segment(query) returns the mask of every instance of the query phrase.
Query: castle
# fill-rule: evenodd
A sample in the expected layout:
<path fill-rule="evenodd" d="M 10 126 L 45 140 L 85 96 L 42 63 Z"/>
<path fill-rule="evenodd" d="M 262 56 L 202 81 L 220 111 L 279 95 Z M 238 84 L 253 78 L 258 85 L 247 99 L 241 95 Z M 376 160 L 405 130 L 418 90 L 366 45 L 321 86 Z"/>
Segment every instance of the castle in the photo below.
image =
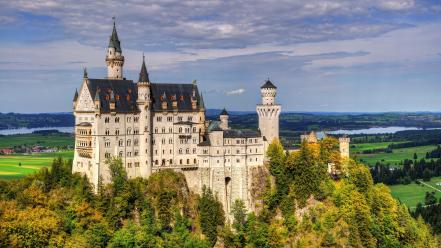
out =
<path fill-rule="evenodd" d="M 123 75 L 124 59 L 116 28 L 115 22 L 105 58 L 108 74 L 106 79 L 95 79 L 89 78 L 85 69 L 81 89 L 74 94 L 73 107 L 75 119 L 75 151 L 72 171 L 86 174 L 96 191 L 100 179 L 104 183 L 110 182 L 110 172 L 106 160 L 113 157 L 120 157 L 129 178 L 140 177 L 147 178 L 153 173 L 162 169 L 172 169 L 183 173 L 191 190 L 200 194 L 204 185 L 211 188 L 223 205 L 225 212 L 229 214 L 232 203 L 237 199 L 242 199 L 247 209 L 254 210 L 254 205 L 251 193 L 253 169 L 263 166 L 265 158 L 265 152 L 270 142 L 279 138 L 279 117 L 282 107 L 275 102 L 277 87 L 268 79 L 261 87 L 262 102 L 256 108 L 259 118 L 259 131 L 236 130 L 229 128 L 229 114 L 224 108 L 217 121 L 206 121 L 204 100 L 195 81 L 189 84 L 176 84 L 154 83 L 150 81 L 144 58 L 142 63 L 138 81 L 127 80 Z"/>

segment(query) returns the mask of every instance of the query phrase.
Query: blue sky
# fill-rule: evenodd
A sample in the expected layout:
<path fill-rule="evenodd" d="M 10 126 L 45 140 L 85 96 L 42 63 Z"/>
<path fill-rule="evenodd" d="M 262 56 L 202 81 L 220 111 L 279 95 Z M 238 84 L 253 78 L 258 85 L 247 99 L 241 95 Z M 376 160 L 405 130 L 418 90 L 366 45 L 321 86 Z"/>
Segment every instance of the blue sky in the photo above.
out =
<path fill-rule="evenodd" d="M 126 60 L 124 72 L 128 79 L 137 79 L 144 51 L 151 80 L 155 82 L 191 83 L 196 78 L 208 108 L 225 108 L 233 110 L 254 110 L 259 98 L 259 88 L 268 76 L 279 88 L 277 100 L 285 111 L 372 112 L 395 111 L 441 111 L 441 1 L 388 0 L 292 1 L 190 1 L 182 0 L 148 1 L 131 0 L 125 1 L 18 1 L 0 1 L 0 112 L 60 112 L 71 111 L 72 99 L 75 89 L 80 87 L 82 79 L 82 67 L 88 67 L 89 77 L 102 78 L 106 76 L 105 53 L 112 27 L 112 16 L 116 16 L 118 32 Z"/>

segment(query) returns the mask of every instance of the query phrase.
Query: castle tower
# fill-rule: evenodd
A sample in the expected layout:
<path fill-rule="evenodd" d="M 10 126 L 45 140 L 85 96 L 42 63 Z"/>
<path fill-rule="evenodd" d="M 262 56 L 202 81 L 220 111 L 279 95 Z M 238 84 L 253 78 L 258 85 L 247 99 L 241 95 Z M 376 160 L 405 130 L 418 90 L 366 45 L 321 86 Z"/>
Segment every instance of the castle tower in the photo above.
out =
<path fill-rule="evenodd" d="M 262 136 L 264 136 L 267 142 L 271 143 L 275 139 L 279 139 L 279 116 L 281 111 L 281 107 L 279 104 L 275 104 L 275 100 L 277 88 L 272 82 L 268 79 L 262 87 L 261 85 L 261 91 L 262 103 L 257 105 L 256 109 L 259 119 L 259 128 L 261 132 Z"/>
<path fill-rule="evenodd" d="M 108 72 L 108 76 L 106 76 L 110 79 L 123 79 L 123 73 L 124 57 L 122 53 L 120 42 L 117 34 L 115 21 L 114 19 L 113 27 L 113 31 L 111 36 L 110 37 L 107 53 L 106 57 L 106 61 Z"/>
<path fill-rule="evenodd" d="M 140 155 L 146 158 L 144 162 L 143 160 L 140 165 L 140 170 L 141 176 L 145 178 L 151 175 L 152 171 L 152 162 L 151 158 L 152 152 L 151 140 L 152 142 L 151 131 L 152 126 L 151 121 L 152 120 L 150 108 L 151 104 L 150 89 L 150 82 L 149 77 L 145 63 L 145 58 L 143 54 L 143 62 L 142 64 L 138 82 L 137 84 L 138 90 L 137 104 L 140 110 L 139 118 L 140 128 L 140 133 L 142 134 L 142 138 L 140 140 Z"/>
<path fill-rule="evenodd" d="M 229 115 L 225 108 L 224 108 L 220 114 L 219 119 L 220 117 L 220 121 L 221 121 L 219 126 L 222 130 L 226 130 L 229 129 L 228 123 L 229 119 Z"/>
<path fill-rule="evenodd" d="M 346 136 L 339 138 L 339 146 L 340 154 L 342 158 L 349 158 L 349 152 L 350 138 Z"/>

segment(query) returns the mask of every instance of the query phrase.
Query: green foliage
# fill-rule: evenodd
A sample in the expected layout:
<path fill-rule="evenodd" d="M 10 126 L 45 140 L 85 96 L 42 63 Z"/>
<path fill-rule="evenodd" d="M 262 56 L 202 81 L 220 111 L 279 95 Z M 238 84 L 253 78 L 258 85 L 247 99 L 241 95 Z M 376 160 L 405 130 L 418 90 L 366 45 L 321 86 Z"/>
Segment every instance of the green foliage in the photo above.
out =
<path fill-rule="evenodd" d="M 225 219 L 223 210 L 222 205 L 214 196 L 210 188 L 206 188 L 204 185 L 202 195 L 198 202 L 198 208 L 200 219 L 199 219 L 202 232 L 207 238 L 211 246 L 216 243 L 218 234 L 218 230 L 224 225 Z"/>

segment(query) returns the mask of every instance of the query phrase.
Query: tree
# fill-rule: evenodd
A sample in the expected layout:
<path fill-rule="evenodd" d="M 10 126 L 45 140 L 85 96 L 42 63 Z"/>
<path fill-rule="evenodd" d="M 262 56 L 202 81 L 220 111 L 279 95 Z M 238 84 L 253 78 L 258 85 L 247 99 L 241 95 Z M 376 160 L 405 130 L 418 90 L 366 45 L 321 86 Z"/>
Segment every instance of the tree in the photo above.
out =
<path fill-rule="evenodd" d="M 199 215 L 199 219 L 202 232 L 206 237 L 212 247 L 216 242 L 218 234 L 218 229 L 224 225 L 225 219 L 223 210 L 222 205 L 213 195 L 212 191 L 204 186 L 203 189 L 202 195 L 199 200 L 198 205 Z"/>
<path fill-rule="evenodd" d="M 413 156 L 413 159 L 416 160 L 418 159 L 418 157 L 416 153 L 416 151 Z"/>
<path fill-rule="evenodd" d="M 423 172 L 422 178 L 423 176 L 423 181 L 430 181 L 431 179 L 431 171 L 427 168 L 425 168 Z"/>
<path fill-rule="evenodd" d="M 426 192 L 425 197 L 425 205 L 432 205 L 437 203 L 437 198 L 436 200 L 435 192 L 433 191 L 431 192 Z"/>

